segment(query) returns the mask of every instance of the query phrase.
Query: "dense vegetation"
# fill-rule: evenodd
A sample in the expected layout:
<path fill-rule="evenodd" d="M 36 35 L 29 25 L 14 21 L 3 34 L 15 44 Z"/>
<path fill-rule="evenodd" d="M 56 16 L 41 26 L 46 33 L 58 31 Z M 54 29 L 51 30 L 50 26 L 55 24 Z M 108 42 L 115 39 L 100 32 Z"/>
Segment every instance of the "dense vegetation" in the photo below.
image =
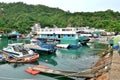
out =
<path fill-rule="evenodd" d="M 56 8 L 50 8 L 46 6 L 42 5 L 28 5 L 21 2 L 17 2 L 19 3 L 10 3 L 8 4 L 4 3 L 0 3 L 0 30 L 4 30 L 8 32 L 9 32 L 14 29 L 19 31 L 21 33 L 25 33 L 29 32 L 31 28 L 30 27 L 35 23 L 39 23 L 44 27 L 46 26 L 53 27 L 53 25 L 57 25 L 59 27 L 65 27 L 69 24 L 73 24 L 71 25 L 75 27 L 80 26 L 88 26 L 98 28 L 103 28 L 107 30 L 108 31 L 120 31 L 120 14 L 119 12 L 115 12 L 111 10 L 102 11 L 96 12 L 76 12 L 74 13 L 66 12 L 60 9 Z"/>

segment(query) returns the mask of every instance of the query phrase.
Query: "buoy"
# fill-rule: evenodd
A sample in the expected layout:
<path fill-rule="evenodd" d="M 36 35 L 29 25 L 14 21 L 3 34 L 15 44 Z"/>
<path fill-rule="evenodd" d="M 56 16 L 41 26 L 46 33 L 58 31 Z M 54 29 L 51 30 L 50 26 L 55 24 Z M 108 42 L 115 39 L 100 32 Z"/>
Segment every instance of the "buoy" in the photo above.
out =
<path fill-rule="evenodd" d="M 46 64 L 48 61 L 49 60 L 45 60 Z"/>

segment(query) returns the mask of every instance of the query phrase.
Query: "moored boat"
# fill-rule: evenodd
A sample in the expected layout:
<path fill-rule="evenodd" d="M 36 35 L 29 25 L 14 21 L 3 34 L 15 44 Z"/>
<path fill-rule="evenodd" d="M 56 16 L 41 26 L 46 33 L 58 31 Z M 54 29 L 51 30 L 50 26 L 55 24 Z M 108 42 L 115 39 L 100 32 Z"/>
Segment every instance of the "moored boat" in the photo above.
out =
<path fill-rule="evenodd" d="M 45 42 L 47 41 L 42 41 L 34 39 L 35 40 L 31 40 L 31 44 L 28 44 L 24 46 L 27 47 L 32 50 L 39 53 L 42 52 L 49 53 L 47 54 L 54 53 L 56 51 L 55 44 L 49 43 Z"/>
<path fill-rule="evenodd" d="M 35 55 L 30 55 L 23 57 L 20 58 L 12 56 L 9 55 L 9 56 L 4 59 L 8 62 L 15 63 L 27 63 L 34 62 L 38 60 L 39 56 L 38 54 L 33 54 Z"/>
<path fill-rule="evenodd" d="M 24 44 L 22 43 L 12 43 L 14 44 L 9 44 L 7 48 L 3 48 L 4 55 L 5 53 L 6 55 L 5 61 L 6 60 L 8 62 L 17 62 L 15 63 L 24 62 L 34 62 L 38 60 L 39 56 L 39 54 L 38 53 L 34 53 L 32 50 L 26 49 L 24 48 Z"/>

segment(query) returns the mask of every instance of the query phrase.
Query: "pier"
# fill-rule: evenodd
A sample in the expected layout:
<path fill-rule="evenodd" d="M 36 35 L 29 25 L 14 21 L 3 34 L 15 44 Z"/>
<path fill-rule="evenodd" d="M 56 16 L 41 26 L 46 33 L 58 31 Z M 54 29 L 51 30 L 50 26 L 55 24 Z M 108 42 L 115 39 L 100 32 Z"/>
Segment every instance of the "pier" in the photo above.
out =
<path fill-rule="evenodd" d="M 120 80 L 120 56 L 117 51 L 114 51 L 113 54 L 112 60 L 111 69 L 109 73 L 109 79 L 107 80 Z"/>
<path fill-rule="evenodd" d="M 99 66 L 91 68 L 92 69 L 88 69 L 80 72 L 77 72 L 65 71 L 52 69 L 48 68 L 44 68 L 40 66 L 42 65 L 32 67 L 33 70 L 35 70 L 45 73 L 59 75 L 73 77 L 87 78 L 95 78 L 95 79 L 99 76 L 100 76 L 105 73 L 109 71 L 110 68 L 106 68 L 106 69 L 104 68 L 112 63 L 105 63 L 107 64 L 103 64 Z"/>
<path fill-rule="evenodd" d="M 120 80 L 120 75 L 119 77 L 120 73 L 120 57 L 119 53 L 115 50 L 114 49 L 113 54 L 111 58 L 111 65 L 107 66 L 109 67 L 110 67 L 110 68 L 107 73 L 106 73 L 95 79 L 91 78 L 90 80 Z"/>

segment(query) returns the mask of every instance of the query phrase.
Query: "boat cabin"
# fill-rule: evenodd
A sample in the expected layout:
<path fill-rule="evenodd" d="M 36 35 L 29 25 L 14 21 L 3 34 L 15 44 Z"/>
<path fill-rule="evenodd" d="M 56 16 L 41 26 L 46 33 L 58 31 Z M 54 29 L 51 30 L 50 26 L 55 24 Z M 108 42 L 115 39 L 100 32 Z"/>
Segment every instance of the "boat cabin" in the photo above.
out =
<path fill-rule="evenodd" d="M 24 48 L 24 44 L 22 43 L 15 43 L 13 44 L 9 44 L 8 47 L 3 49 L 3 51 L 7 52 L 8 54 L 13 55 L 17 57 L 23 57 L 24 55 L 33 54 L 31 51 L 29 54 L 29 51 L 25 49 Z"/>

